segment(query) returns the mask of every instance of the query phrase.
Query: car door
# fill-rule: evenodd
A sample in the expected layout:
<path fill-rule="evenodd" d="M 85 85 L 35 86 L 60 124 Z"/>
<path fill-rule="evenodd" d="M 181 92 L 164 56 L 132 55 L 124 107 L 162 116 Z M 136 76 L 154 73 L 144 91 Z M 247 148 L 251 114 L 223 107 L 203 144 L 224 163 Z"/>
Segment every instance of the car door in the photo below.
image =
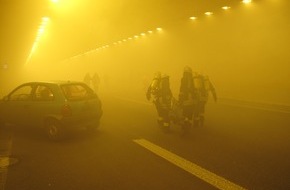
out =
<path fill-rule="evenodd" d="M 61 109 L 58 109 L 59 106 L 57 105 L 54 91 L 48 85 L 44 84 L 38 84 L 35 88 L 35 90 L 33 96 L 33 103 L 30 110 L 30 115 L 29 117 L 35 122 L 33 122 L 35 127 L 41 127 L 44 125 L 44 121 L 47 116 L 59 114 L 60 110 Z"/>
<path fill-rule="evenodd" d="M 29 114 L 29 110 L 31 106 L 32 100 L 33 85 L 31 84 L 26 84 L 20 86 L 10 93 L 7 98 L 3 104 L 5 108 L 5 119 L 6 123 L 12 124 L 18 126 L 22 126 L 29 125 L 29 120 L 28 118 Z"/>

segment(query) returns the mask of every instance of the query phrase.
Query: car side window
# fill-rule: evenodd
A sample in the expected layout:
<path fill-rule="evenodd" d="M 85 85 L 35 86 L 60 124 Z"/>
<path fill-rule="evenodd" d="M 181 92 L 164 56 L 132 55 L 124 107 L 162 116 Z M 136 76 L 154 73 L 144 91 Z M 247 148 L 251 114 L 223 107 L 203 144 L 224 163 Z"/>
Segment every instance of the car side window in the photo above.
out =
<path fill-rule="evenodd" d="M 26 86 L 21 86 L 21 87 L 17 89 L 9 95 L 9 100 L 12 101 L 26 101 L 31 100 L 31 98 L 32 86 L 30 85 L 24 85 Z"/>
<path fill-rule="evenodd" d="M 62 85 L 61 87 L 64 93 L 65 97 L 69 100 L 81 100 L 91 98 L 95 96 L 93 93 L 94 92 L 85 86 L 81 84 L 68 84 L 66 85 Z"/>
<path fill-rule="evenodd" d="M 35 93 L 35 100 L 42 101 L 52 101 L 54 99 L 54 95 L 51 89 L 47 86 L 43 85 L 38 85 L 40 86 L 37 86 Z"/>

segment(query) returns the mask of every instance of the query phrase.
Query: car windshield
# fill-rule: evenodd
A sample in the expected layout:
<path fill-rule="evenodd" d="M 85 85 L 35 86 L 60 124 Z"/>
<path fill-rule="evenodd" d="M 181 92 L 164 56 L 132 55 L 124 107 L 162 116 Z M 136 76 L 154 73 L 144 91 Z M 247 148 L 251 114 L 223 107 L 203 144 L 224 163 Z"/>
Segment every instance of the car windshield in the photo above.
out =
<path fill-rule="evenodd" d="M 75 101 L 76 100 L 90 99 L 91 98 L 96 97 L 96 95 L 91 89 L 87 87 L 83 84 L 64 84 L 66 85 L 62 85 L 61 88 L 67 100 Z"/>

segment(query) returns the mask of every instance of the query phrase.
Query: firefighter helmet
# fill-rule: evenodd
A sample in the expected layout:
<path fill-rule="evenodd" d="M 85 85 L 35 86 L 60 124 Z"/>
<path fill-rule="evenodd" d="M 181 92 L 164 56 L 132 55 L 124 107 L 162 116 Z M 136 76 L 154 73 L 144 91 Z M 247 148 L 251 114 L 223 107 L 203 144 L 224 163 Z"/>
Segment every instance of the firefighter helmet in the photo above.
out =
<path fill-rule="evenodd" d="M 192 73 L 192 71 L 191 67 L 187 66 L 184 67 L 184 72 L 191 73 Z"/>

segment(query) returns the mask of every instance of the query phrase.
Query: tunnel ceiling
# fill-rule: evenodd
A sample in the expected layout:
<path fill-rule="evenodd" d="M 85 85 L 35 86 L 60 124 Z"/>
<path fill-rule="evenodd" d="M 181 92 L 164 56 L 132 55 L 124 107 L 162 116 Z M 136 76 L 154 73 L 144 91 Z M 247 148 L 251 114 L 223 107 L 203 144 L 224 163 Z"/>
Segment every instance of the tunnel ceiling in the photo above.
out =
<path fill-rule="evenodd" d="M 59 0 L 59 3 L 54 4 L 48 0 L 1 0 L 0 9 L 1 7 L 0 16 L 1 29 L 0 38 L 1 43 L 0 58 L 1 64 L 8 64 L 15 67 L 24 64 L 30 53 L 33 45 L 36 39 L 37 33 L 42 17 L 46 16 L 50 18 L 49 24 L 45 30 L 43 36 L 39 42 L 36 51 L 31 58 L 39 58 L 39 62 L 43 59 L 55 62 L 71 57 L 83 52 L 133 36 L 142 32 L 155 29 L 158 27 L 177 27 L 179 22 L 187 19 L 191 16 L 198 16 L 207 11 L 219 12 L 222 6 L 229 6 L 233 7 L 242 2 L 239 0 L 185 0 L 181 1 L 177 0 L 148 0 L 144 1 L 136 0 L 102 0 L 98 1 L 92 0 Z"/>

